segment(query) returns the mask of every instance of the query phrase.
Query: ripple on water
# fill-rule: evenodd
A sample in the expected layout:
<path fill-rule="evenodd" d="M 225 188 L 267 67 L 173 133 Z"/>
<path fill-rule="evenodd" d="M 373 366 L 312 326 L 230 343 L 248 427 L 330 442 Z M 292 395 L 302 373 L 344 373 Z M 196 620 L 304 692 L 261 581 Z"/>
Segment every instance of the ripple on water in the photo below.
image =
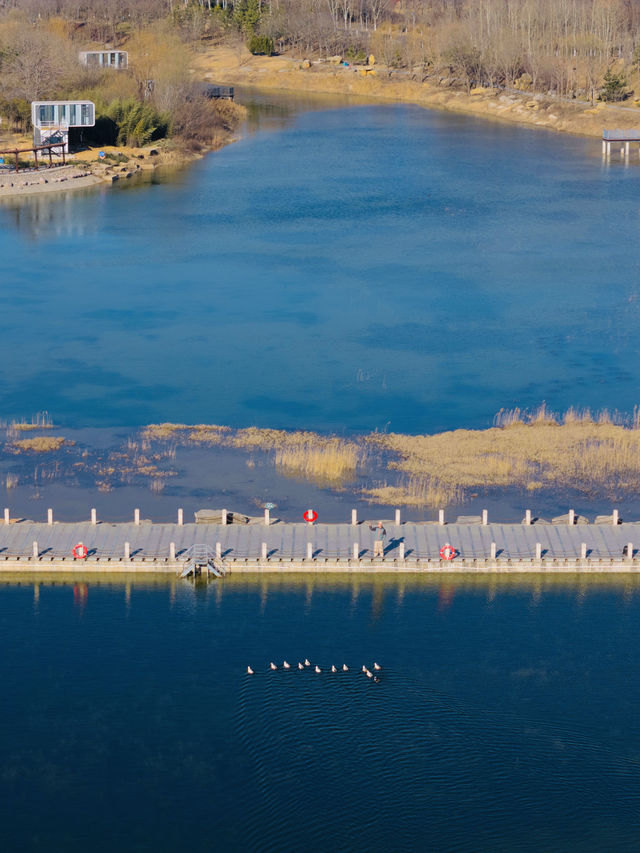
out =
<path fill-rule="evenodd" d="M 538 721 L 487 712 L 438 693 L 431 686 L 387 670 L 377 684 L 358 671 L 319 674 L 291 669 L 245 677 L 240 692 L 237 720 L 240 740 L 251 758 L 254 796 L 246 811 L 246 837 L 251 850 L 414 850 L 418 849 L 511 850 L 516 838 L 521 850 L 570 850 L 579 839 L 581 850 L 590 850 L 584 806 L 597 783 L 600 798 L 608 799 L 621 821 L 637 816 L 637 801 L 633 792 L 639 768 L 635 758 L 609 753 L 585 731 L 575 731 L 568 721 Z M 563 827 L 542 820 L 550 798 L 562 800 Z M 527 833 L 535 825 L 535 838 Z"/>

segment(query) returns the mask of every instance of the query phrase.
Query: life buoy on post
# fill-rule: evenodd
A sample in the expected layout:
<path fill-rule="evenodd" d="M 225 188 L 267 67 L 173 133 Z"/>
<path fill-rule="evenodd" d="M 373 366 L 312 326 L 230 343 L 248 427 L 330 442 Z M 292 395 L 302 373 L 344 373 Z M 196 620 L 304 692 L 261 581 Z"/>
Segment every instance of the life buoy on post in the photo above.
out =
<path fill-rule="evenodd" d="M 440 559 L 450 561 L 456 556 L 456 550 L 453 546 L 447 543 L 440 548 Z"/>
<path fill-rule="evenodd" d="M 88 549 L 81 541 L 73 547 L 72 552 L 74 559 L 86 559 L 88 554 Z"/>
<path fill-rule="evenodd" d="M 309 523 L 313 523 L 317 520 L 318 516 L 317 512 L 309 508 L 303 515 L 304 520 Z"/>

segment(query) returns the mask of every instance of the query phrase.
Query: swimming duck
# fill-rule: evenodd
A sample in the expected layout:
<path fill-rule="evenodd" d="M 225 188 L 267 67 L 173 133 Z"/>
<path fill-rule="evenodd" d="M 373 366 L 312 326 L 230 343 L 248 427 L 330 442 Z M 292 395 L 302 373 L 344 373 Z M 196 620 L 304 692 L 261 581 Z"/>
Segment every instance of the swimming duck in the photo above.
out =
<path fill-rule="evenodd" d="M 276 663 L 271 662 L 270 665 L 271 670 L 276 670 L 277 668 L 278 667 L 274 664 Z"/>
<path fill-rule="evenodd" d="M 290 669 L 290 664 L 286 661 L 283 662 L 283 667 L 286 669 Z"/>
<path fill-rule="evenodd" d="M 379 677 L 375 676 L 374 676 L 373 680 L 375 681 L 373 682 L 379 683 L 380 681 Z"/>
<path fill-rule="evenodd" d="M 345 672 L 347 672 L 349 668 L 348 667 L 346 664 L 343 664 L 342 670 Z"/>
<path fill-rule="evenodd" d="M 309 660 L 306 658 L 305 657 L 304 665 L 308 667 L 309 666 L 311 665 Z"/>
<path fill-rule="evenodd" d="M 363 665 L 362 668 L 362 672 L 367 672 L 367 669 L 365 665 Z"/>
<path fill-rule="evenodd" d="M 298 664 L 298 668 L 299 670 L 303 670 L 304 669 L 304 665 L 303 664 L 299 662 Z"/>
<path fill-rule="evenodd" d="M 381 666 L 376 662 L 375 661 L 373 666 L 374 670 L 381 670 Z"/>
<path fill-rule="evenodd" d="M 253 669 L 249 666 L 247 668 L 247 674 L 254 674 L 254 673 Z"/>
<path fill-rule="evenodd" d="M 331 668 L 331 672 L 333 673 L 337 672 L 335 665 L 332 665 Z"/>
<path fill-rule="evenodd" d="M 368 678 L 372 678 L 373 676 L 372 672 L 367 669 L 366 672 L 366 674 Z"/>
<path fill-rule="evenodd" d="M 319 666 L 317 664 L 315 667 L 315 672 L 317 673 L 321 673 L 321 670 Z"/>

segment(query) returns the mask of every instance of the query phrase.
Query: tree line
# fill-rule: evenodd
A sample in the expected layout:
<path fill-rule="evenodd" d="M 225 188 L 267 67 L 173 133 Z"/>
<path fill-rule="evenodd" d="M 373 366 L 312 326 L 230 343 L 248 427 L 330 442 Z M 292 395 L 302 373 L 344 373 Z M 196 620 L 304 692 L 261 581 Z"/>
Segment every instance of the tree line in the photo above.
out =
<path fill-rule="evenodd" d="M 206 41 L 241 40 L 260 53 L 291 51 L 305 57 L 338 55 L 358 61 L 373 54 L 388 74 L 465 88 L 497 86 L 551 94 L 559 97 L 615 100 L 627 98 L 640 66 L 640 0 L 0 0 L 0 20 L 29 22 L 33 33 L 55 19 L 66 21 L 70 39 L 122 45 L 150 27 L 190 47 Z M 0 45 L 0 73 L 6 65 L 7 47 Z"/>

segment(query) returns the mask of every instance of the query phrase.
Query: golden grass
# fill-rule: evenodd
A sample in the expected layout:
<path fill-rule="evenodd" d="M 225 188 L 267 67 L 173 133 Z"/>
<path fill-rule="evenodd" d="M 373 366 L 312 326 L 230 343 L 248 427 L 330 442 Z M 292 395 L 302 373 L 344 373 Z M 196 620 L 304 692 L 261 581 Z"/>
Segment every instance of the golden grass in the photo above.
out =
<path fill-rule="evenodd" d="M 444 507 L 449 504 L 461 502 L 464 496 L 462 490 L 449 484 L 443 483 L 434 478 L 411 475 L 401 480 L 396 486 L 381 486 L 363 490 L 363 496 L 371 502 L 392 506 L 403 505 L 421 507 Z"/>
<path fill-rule="evenodd" d="M 11 453 L 32 452 L 43 453 L 56 451 L 62 448 L 67 443 L 64 437 L 42 436 L 16 440 L 10 443 L 7 448 Z"/>
<path fill-rule="evenodd" d="M 458 430 L 433 435 L 411 436 L 394 434 L 369 436 L 368 441 L 376 446 L 393 452 L 397 456 L 388 465 L 424 482 L 419 486 L 414 480 L 404 492 L 407 503 L 416 503 L 419 495 L 424 494 L 424 505 L 434 506 L 433 494 L 438 494 L 440 505 L 457 501 L 471 489 L 517 487 L 532 491 L 543 488 L 559 488 L 575 490 L 589 496 L 598 494 L 613 498 L 640 489 L 640 430 L 622 425 L 618 414 L 569 411 L 559 418 L 543 407 L 529 416 L 518 411 L 500 412 L 496 419 L 502 425 L 485 430 Z M 442 499 L 449 492 L 449 501 Z"/>
<path fill-rule="evenodd" d="M 325 436 L 309 431 L 291 431 L 252 427 L 235 430 L 225 426 L 215 425 L 190 425 L 165 423 L 147 426 L 141 433 L 142 440 L 170 441 L 180 445 L 216 446 L 220 445 L 245 450 L 261 450 L 265 452 L 273 452 L 275 465 L 285 475 L 306 478 L 320 484 L 336 484 L 352 478 L 366 455 L 366 448 L 362 443 L 333 436 Z"/>

